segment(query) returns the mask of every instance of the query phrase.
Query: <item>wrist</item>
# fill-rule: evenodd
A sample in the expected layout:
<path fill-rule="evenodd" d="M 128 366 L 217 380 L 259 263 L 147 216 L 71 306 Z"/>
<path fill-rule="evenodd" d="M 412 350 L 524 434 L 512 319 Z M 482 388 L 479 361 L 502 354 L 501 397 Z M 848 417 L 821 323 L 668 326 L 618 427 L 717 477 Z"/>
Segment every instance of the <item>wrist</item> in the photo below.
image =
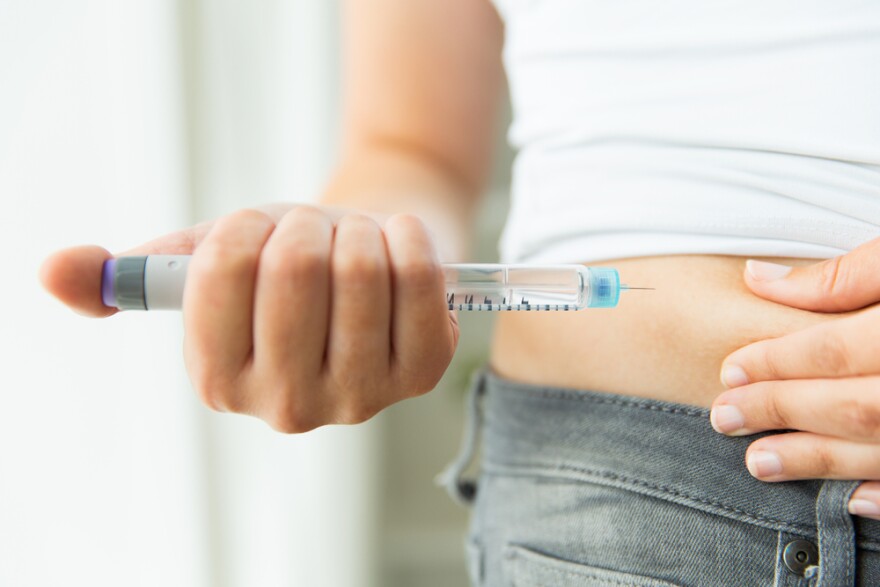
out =
<path fill-rule="evenodd" d="M 425 223 L 433 238 L 441 260 L 445 262 L 466 260 L 470 245 L 470 238 L 477 199 L 472 188 L 460 181 L 440 164 L 421 154 L 402 148 L 377 148 L 361 148 L 349 155 L 337 168 L 320 200 L 320 204 L 369 212 L 386 217 L 398 213 L 409 213 L 417 216 Z"/>

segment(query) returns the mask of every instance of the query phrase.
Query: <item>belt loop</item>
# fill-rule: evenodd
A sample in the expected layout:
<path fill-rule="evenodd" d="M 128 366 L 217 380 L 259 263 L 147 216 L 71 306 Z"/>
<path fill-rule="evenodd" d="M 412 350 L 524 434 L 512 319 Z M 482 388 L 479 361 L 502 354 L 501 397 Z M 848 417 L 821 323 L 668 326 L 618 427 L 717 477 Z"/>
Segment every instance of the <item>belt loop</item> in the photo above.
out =
<path fill-rule="evenodd" d="M 482 409 L 482 399 L 485 393 L 486 379 L 486 370 L 482 368 L 472 374 L 469 394 L 466 404 L 466 419 L 462 441 L 458 454 L 455 458 L 435 480 L 438 485 L 443 486 L 454 501 L 466 506 L 472 504 L 476 496 L 477 485 L 475 480 L 465 478 L 464 475 L 474 459 L 480 439 L 483 418 Z"/>
<path fill-rule="evenodd" d="M 828 480 L 823 483 L 816 502 L 816 516 L 818 531 L 819 553 L 819 567 L 816 587 L 847 587 L 856 585 L 856 544 L 854 524 L 848 510 L 848 503 L 852 494 L 861 482 Z"/>

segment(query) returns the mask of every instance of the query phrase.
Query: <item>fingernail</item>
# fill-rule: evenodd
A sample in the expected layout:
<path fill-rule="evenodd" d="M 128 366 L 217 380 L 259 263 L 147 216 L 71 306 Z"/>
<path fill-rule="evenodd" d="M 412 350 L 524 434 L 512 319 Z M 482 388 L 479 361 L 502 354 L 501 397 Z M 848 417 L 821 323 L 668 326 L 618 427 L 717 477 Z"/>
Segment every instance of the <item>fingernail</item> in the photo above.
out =
<path fill-rule="evenodd" d="M 875 517 L 876 516 L 880 516 L 880 505 L 868 500 L 862 499 L 854 499 L 849 502 L 848 509 L 850 513 L 854 515 Z"/>
<path fill-rule="evenodd" d="M 743 369 L 737 365 L 731 364 L 729 365 L 723 365 L 721 372 L 721 382 L 728 388 L 732 388 L 742 386 L 749 383 L 748 377 Z"/>
<path fill-rule="evenodd" d="M 760 281 L 772 281 L 783 278 L 791 272 L 792 267 L 784 265 L 753 260 L 746 261 L 746 269 L 753 279 Z"/>
<path fill-rule="evenodd" d="M 783 466 L 780 458 L 776 453 L 768 451 L 754 451 L 748 456 L 747 463 L 747 467 L 749 471 L 754 477 L 763 478 L 776 476 L 782 473 Z"/>
<path fill-rule="evenodd" d="M 744 417 L 741 411 L 736 406 L 730 405 L 721 405 L 713 408 L 710 414 L 710 421 L 713 427 L 717 432 L 725 434 L 731 434 L 744 428 Z"/>

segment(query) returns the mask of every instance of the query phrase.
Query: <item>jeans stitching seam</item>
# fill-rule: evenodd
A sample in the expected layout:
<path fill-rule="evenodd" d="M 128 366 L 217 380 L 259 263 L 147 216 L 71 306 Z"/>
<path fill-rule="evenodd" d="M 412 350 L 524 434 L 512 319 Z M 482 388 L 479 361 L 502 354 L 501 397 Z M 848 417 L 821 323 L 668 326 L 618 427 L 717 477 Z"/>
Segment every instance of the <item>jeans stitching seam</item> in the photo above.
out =
<path fill-rule="evenodd" d="M 600 581 L 602 584 L 607 585 L 623 587 L 639 587 L 638 583 L 630 582 L 624 582 L 620 580 L 603 577 L 597 573 L 588 571 L 582 572 L 552 568 L 542 564 L 542 568 L 546 571 L 557 575 L 568 576 L 576 578 L 590 578 Z"/>
<path fill-rule="evenodd" d="M 750 520 L 785 526 L 812 533 L 816 532 L 815 528 L 801 524 L 753 514 L 720 502 L 698 497 L 661 484 L 656 484 L 613 473 L 565 465 L 560 465 L 551 470 L 541 465 L 512 463 L 499 463 L 497 465 L 515 468 L 529 468 L 547 472 L 564 470 L 568 470 L 584 474 L 588 476 L 596 477 L 644 487 L 672 495 L 689 499 L 706 505 L 710 505 L 732 513 L 740 515 Z M 490 473 L 493 466 L 487 463 L 485 471 Z"/>

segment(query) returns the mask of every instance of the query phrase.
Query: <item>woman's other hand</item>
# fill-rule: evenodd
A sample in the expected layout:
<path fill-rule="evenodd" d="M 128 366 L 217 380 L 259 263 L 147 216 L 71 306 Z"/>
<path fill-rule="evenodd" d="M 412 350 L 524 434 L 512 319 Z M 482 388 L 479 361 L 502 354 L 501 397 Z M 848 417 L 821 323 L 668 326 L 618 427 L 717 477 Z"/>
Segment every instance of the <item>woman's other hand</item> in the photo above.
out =
<path fill-rule="evenodd" d="M 202 401 L 212 409 L 255 415 L 283 433 L 303 432 L 326 424 L 363 422 L 394 402 L 432 390 L 453 357 L 459 333 L 455 315 L 447 309 L 442 270 L 426 227 L 418 218 L 404 213 L 388 217 L 382 226 L 371 216 L 299 205 L 284 212 L 244 210 L 203 225 L 158 239 L 126 254 L 192 254 L 183 301 L 185 333 L 184 354 L 189 376 Z M 112 255 L 99 247 L 81 247 L 57 253 L 44 264 L 40 275 L 46 288 L 69 306 L 87 315 L 106 316 L 116 312 L 100 304 L 100 265 Z"/>
<path fill-rule="evenodd" d="M 730 390 L 720 395 L 713 404 L 711 417 L 713 428 L 722 433 L 740 436 L 768 430 L 794 430 L 756 440 L 747 450 L 746 461 L 750 474 L 766 482 L 815 478 L 869 480 L 856 490 L 849 505 L 851 513 L 880 520 L 880 327 L 880 239 L 875 239 L 840 257 L 797 269 L 749 260 L 745 274 L 746 283 L 754 293 L 766 299 L 805 310 L 853 314 L 775 339 L 760 341 L 733 352 L 722 363 L 722 381 Z"/>

